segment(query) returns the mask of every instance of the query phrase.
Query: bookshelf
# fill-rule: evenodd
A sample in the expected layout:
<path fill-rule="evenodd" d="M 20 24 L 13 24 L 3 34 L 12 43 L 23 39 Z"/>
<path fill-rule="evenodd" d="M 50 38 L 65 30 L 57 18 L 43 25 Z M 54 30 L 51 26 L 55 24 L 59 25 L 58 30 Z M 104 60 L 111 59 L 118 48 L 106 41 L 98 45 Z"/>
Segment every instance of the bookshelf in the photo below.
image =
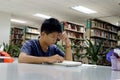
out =
<path fill-rule="evenodd" d="M 77 24 L 72 22 L 67 22 L 63 21 L 62 23 L 61 21 L 63 31 L 65 31 L 71 41 L 72 50 L 73 52 L 72 51 L 73 55 L 76 54 L 84 54 L 85 52 L 83 48 L 84 44 L 84 37 L 85 27 L 82 25 Z M 73 58 L 76 62 L 77 61 L 81 61 L 77 59 L 78 60 L 76 60 L 76 56 L 73 56 Z M 64 43 L 63 44 L 64 46 Z M 77 51 L 78 50 L 80 51 Z"/>
<path fill-rule="evenodd" d="M 12 27 L 10 33 L 11 34 L 10 37 L 10 44 L 13 44 L 18 45 L 18 44 L 22 45 L 23 39 L 23 28 L 16 27 Z"/>
<path fill-rule="evenodd" d="M 31 39 L 37 39 L 40 33 L 38 28 L 27 26 L 25 26 L 24 29 L 24 37 L 23 38 L 24 42 Z"/>
<path fill-rule="evenodd" d="M 86 33 L 85 37 L 90 40 L 91 40 L 92 43 L 96 46 L 98 46 L 101 41 L 103 41 L 102 47 L 98 54 L 100 54 L 102 58 L 103 59 L 99 61 L 99 64 L 102 65 L 110 65 L 110 63 L 106 60 L 106 56 L 107 52 L 105 51 L 110 50 L 118 46 L 117 41 L 118 43 L 118 37 L 117 32 L 118 34 L 119 27 L 110 23 L 106 22 L 102 20 L 96 19 L 88 19 L 87 22 L 86 29 Z"/>
<path fill-rule="evenodd" d="M 23 27 L 12 27 L 10 33 L 11 34 L 10 37 L 10 44 L 15 44 L 16 45 L 20 44 L 21 45 L 26 41 L 32 39 L 37 39 L 40 33 L 38 28 L 27 26 Z"/>
<path fill-rule="evenodd" d="M 65 30 L 68 36 L 71 40 L 84 40 L 84 34 L 85 30 L 83 25 L 79 25 L 71 22 L 62 22 L 64 32 Z"/>
<path fill-rule="evenodd" d="M 86 22 L 90 24 L 87 24 L 87 31 L 88 35 L 87 38 L 89 35 L 89 38 L 93 43 L 97 45 L 98 44 L 100 44 L 98 42 L 102 40 L 104 41 L 103 46 L 104 47 L 109 48 L 107 47 L 112 47 L 113 48 L 117 46 L 117 36 L 118 38 L 117 34 L 119 27 L 104 21 L 97 19 L 91 19 Z"/>

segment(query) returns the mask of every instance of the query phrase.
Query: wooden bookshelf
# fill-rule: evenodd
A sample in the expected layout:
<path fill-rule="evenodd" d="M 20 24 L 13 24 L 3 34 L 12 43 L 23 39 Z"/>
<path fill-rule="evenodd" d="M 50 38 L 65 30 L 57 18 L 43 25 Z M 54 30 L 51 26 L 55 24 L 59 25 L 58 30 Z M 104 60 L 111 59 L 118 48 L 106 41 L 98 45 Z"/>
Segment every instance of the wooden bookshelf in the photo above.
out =
<path fill-rule="evenodd" d="M 25 27 L 24 28 L 24 37 L 23 38 L 24 42 L 31 39 L 37 39 L 40 33 L 38 28 L 27 26 Z"/>
<path fill-rule="evenodd" d="M 23 27 L 13 27 L 11 28 L 10 37 L 10 44 L 21 45 L 26 41 L 32 39 L 37 39 L 40 33 L 38 28 L 27 26 Z"/>
<path fill-rule="evenodd" d="M 89 26 L 88 30 L 87 30 L 89 34 L 89 38 L 96 44 L 99 42 L 97 41 L 104 40 L 105 41 L 103 46 L 106 47 L 113 47 L 113 48 L 117 46 L 117 36 L 118 38 L 117 34 L 119 27 L 104 21 L 97 19 L 90 19 L 90 21 L 89 19 L 87 23 L 90 23 L 86 25 Z"/>
<path fill-rule="evenodd" d="M 10 36 L 10 44 L 12 44 L 19 45 L 17 44 L 22 45 L 23 37 L 23 28 L 16 27 L 12 27 L 11 29 Z"/>
<path fill-rule="evenodd" d="M 76 24 L 69 22 L 62 22 L 64 32 L 65 30 L 66 32 L 68 36 L 68 37 L 76 39 L 84 39 L 84 33 L 85 31 L 84 26 Z"/>

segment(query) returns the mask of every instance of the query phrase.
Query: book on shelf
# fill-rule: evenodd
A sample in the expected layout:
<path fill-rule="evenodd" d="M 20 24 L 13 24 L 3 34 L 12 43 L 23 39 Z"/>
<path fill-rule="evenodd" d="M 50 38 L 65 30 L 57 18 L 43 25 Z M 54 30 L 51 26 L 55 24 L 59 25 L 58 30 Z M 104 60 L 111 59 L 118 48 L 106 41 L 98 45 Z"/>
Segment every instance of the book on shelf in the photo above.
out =
<path fill-rule="evenodd" d="M 23 37 L 23 28 L 16 27 L 12 27 L 11 30 L 10 39 L 10 43 L 13 44 L 18 44 L 22 45 Z"/>
<path fill-rule="evenodd" d="M 24 41 L 32 39 L 38 39 L 39 33 L 40 35 L 39 29 L 34 27 L 27 26 L 24 28 L 25 30 L 24 34 L 25 38 L 24 36 Z"/>

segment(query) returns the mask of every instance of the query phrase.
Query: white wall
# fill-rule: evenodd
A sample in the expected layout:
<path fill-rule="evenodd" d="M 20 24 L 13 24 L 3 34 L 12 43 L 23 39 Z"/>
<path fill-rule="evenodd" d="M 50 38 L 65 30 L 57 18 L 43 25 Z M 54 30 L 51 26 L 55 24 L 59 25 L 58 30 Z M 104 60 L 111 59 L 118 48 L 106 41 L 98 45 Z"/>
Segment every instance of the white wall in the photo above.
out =
<path fill-rule="evenodd" d="M 9 39 L 10 31 L 10 21 L 11 15 L 9 14 L 0 12 L 0 44 L 4 43 L 2 42 L 9 43 Z"/>

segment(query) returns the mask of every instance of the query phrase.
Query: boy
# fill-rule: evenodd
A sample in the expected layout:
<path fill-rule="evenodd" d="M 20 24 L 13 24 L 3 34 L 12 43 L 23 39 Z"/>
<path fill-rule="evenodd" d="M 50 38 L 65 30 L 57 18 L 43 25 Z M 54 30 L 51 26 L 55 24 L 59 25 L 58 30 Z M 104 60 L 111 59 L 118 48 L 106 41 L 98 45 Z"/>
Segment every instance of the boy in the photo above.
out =
<path fill-rule="evenodd" d="M 72 60 L 72 53 L 70 45 L 70 41 L 66 34 L 64 32 L 62 33 L 61 25 L 59 21 L 57 19 L 51 18 L 50 19 L 46 19 L 43 23 L 41 27 L 41 35 L 39 39 L 37 40 L 38 39 L 34 40 L 30 40 L 25 43 L 24 44 L 21 49 L 21 53 L 20 53 L 18 61 L 21 63 L 33 63 L 37 64 L 42 63 L 52 63 L 61 62 L 65 59 L 66 60 Z M 66 48 L 65 55 L 64 52 L 61 50 L 55 45 L 56 41 L 58 38 L 65 42 Z"/>

